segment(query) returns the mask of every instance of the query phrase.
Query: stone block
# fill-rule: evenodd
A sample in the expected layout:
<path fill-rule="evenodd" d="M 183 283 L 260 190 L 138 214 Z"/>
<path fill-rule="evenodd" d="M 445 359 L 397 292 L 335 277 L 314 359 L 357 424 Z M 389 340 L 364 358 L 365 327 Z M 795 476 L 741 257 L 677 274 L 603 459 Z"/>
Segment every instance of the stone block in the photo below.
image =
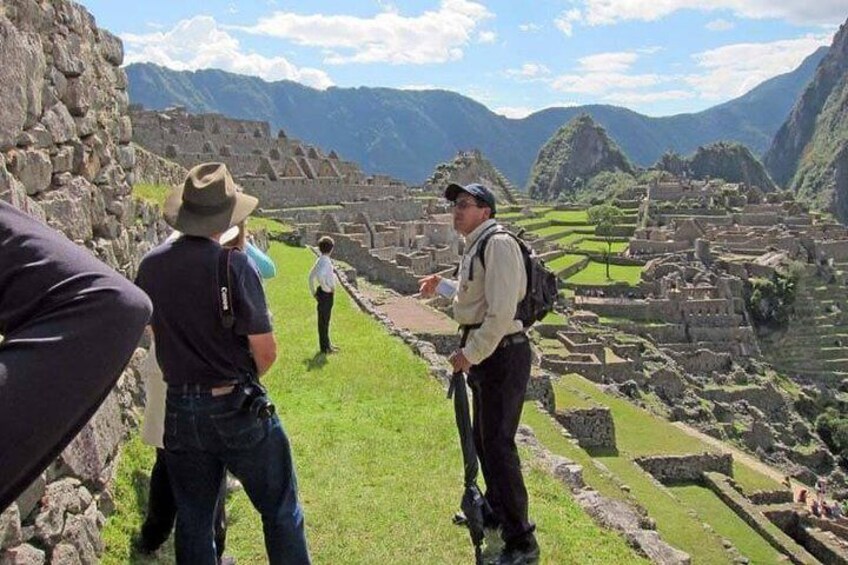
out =
<path fill-rule="evenodd" d="M 44 114 L 41 121 L 44 126 L 50 133 L 55 144 L 63 143 L 68 141 L 76 136 L 76 126 L 74 121 L 67 108 L 62 103 L 57 103 L 50 107 Z"/>
<path fill-rule="evenodd" d="M 100 42 L 100 52 L 104 59 L 116 67 L 123 63 L 124 53 L 122 43 L 120 39 L 108 31 L 103 29 L 98 29 L 98 34 Z"/>
<path fill-rule="evenodd" d="M 21 522 L 21 517 L 17 504 L 12 503 L 7 509 L 0 514 L 0 551 L 19 545 L 22 541 Z"/>
<path fill-rule="evenodd" d="M 610 409 L 606 407 L 573 409 L 556 412 L 555 417 L 578 442 L 581 447 L 588 448 L 615 448 L 616 444 L 615 437 L 615 428 Z"/>
<path fill-rule="evenodd" d="M 124 434 L 124 426 L 121 419 L 121 411 L 114 394 L 110 394 L 89 422 L 61 454 L 61 461 L 77 476 L 89 483 L 97 484 L 102 471 L 105 467 L 107 462 L 113 455 Z"/>
<path fill-rule="evenodd" d="M 69 78 L 67 82 L 67 86 L 62 100 L 66 106 L 70 114 L 75 117 L 80 117 L 85 115 L 88 111 L 91 105 L 91 98 L 93 87 L 86 79 L 86 74 L 78 77 Z"/>
<path fill-rule="evenodd" d="M 53 43 L 53 64 L 63 75 L 69 78 L 79 76 L 86 70 L 86 62 L 84 58 L 79 56 L 83 46 L 83 42 L 80 36 L 75 33 L 71 33 L 66 36 L 56 34 L 52 37 Z"/>
<path fill-rule="evenodd" d="M 36 507 L 44 494 L 46 490 L 46 478 L 44 474 L 39 475 L 16 500 L 22 519 L 26 519 Z"/>
<path fill-rule="evenodd" d="M 14 149 L 8 155 L 7 168 L 25 187 L 28 195 L 35 195 L 45 190 L 50 186 L 53 170 L 53 166 L 49 155 L 46 151 L 34 149 L 28 150 Z"/>
<path fill-rule="evenodd" d="M 70 172 L 73 168 L 74 156 L 74 150 L 73 146 L 68 145 L 58 146 L 55 154 L 51 156 L 53 174 Z"/>
<path fill-rule="evenodd" d="M 40 42 L 36 36 L 22 33 L 3 17 L 0 21 L 0 43 L 3 47 L 3 65 L 0 65 L 0 149 L 13 147 L 20 131 L 33 123 L 41 111 L 42 98 L 41 93 L 44 73 L 46 66 Z"/>
<path fill-rule="evenodd" d="M 28 544 L 23 544 L 8 550 L 0 554 L 0 565 L 41 565 L 45 563 L 46 557 L 45 552 Z"/>

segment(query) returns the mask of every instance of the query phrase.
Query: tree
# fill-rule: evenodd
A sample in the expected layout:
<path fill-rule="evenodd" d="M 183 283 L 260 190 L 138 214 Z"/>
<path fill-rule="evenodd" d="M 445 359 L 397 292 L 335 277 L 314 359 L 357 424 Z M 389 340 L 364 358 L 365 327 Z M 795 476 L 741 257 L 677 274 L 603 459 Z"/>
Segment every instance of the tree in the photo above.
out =
<path fill-rule="evenodd" d="M 609 270 L 610 266 L 611 247 L 615 239 L 614 230 L 615 226 L 622 223 L 624 215 L 620 209 L 614 206 L 606 204 L 590 207 L 587 213 L 589 222 L 596 225 L 595 235 L 601 236 L 607 244 L 606 261 L 606 276 L 608 280 L 611 279 Z"/>

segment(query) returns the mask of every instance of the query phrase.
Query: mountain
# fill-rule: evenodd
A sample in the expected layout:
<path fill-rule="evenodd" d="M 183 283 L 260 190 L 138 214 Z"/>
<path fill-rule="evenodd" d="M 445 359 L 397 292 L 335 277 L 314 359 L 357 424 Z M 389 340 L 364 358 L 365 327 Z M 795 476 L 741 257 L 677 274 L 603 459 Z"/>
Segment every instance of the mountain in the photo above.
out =
<path fill-rule="evenodd" d="M 792 110 L 786 122 L 782 125 L 763 160 L 776 181 L 788 185 L 802 198 L 813 201 L 817 206 L 832 209 L 841 220 L 848 220 L 848 183 L 845 158 L 848 153 L 848 21 L 837 32 L 829 50 L 818 66 L 812 80 Z"/>
<path fill-rule="evenodd" d="M 709 178 L 721 178 L 728 182 L 741 183 L 756 187 L 768 193 L 779 189 L 770 177 L 763 164 L 743 145 L 736 143 L 719 142 L 702 147 L 699 147 L 693 155 L 687 158 L 683 158 L 676 154 L 666 152 L 653 168 L 667 171 L 678 176 L 684 175 L 689 178 L 701 180 Z"/>
<path fill-rule="evenodd" d="M 590 114 L 637 164 L 647 166 L 669 149 L 688 155 L 701 145 L 720 140 L 732 140 L 744 143 L 757 153 L 763 151 L 811 76 L 823 53 L 818 51 L 807 58 L 795 71 L 768 80 L 740 98 L 698 113 L 654 118 L 619 107 L 604 105 L 546 109 L 519 120 L 502 117 L 470 98 L 443 90 L 411 91 L 382 88 L 330 88 L 322 92 L 290 81 L 270 82 L 218 70 L 176 71 L 150 64 L 135 64 L 127 66 L 130 100 L 153 110 L 181 104 L 194 113 L 217 112 L 236 118 L 265 120 L 286 133 L 322 147 L 336 150 L 343 158 L 357 161 L 367 173 L 384 172 L 416 184 L 427 178 L 437 163 L 449 160 L 460 150 L 479 149 L 516 185 L 523 186 L 540 147 L 559 127 L 581 114 Z"/>
<path fill-rule="evenodd" d="M 493 190 L 497 203 L 512 204 L 517 204 L 516 189 L 489 160 L 485 158 L 479 150 L 459 152 L 453 160 L 437 165 L 431 177 L 425 181 L 424 186 L 435 193 L 441 195 L 450 183 L 456 183 L 462 185 L 473 183 L 481 183 Z"/>
<path fill-rule="evenodd" d="M 633 169 L 627 158 L 609 137 L 604 129 L 600 126 L 587 114 L 583 114 L 559 129 L 543 146 L 533 167 L 528 185 L 531 197 L 546 200 L 553 200 L 562 195 L 573 195 L 584 187 L 586 181 L 603 172 L 619 172 L 632 173 Z"/>

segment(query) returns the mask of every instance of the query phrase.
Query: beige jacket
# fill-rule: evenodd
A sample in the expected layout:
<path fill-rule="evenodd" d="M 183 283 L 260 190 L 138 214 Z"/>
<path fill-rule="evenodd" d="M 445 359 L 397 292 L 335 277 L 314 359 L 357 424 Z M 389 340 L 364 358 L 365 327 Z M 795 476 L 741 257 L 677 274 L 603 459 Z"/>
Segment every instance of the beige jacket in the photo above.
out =
<path fill-rule="evenodd" d="M 496 221 L 492 219 L 482 224 L 466 237 L 466 251 L 461 260 L 456 294 L 453 300 L 454 319 L 461 325 L 483 324 L 480 328 L 471 331 L 463 352 L 472 365 L 479 364 L 493 353 L 503 337 L 523 330 L 523 324 L 515 318 L 517 305 L 526 292 L 526 275 L 523 257 L 518 243 L 508 235 L 494 235 L 489 239 L 485 249 L 485 269 L 476 256 L 478 239 L 482 234 L 496 226 Z M 469 280 L 470 270 L 473 261 L 473 280 Z"/>

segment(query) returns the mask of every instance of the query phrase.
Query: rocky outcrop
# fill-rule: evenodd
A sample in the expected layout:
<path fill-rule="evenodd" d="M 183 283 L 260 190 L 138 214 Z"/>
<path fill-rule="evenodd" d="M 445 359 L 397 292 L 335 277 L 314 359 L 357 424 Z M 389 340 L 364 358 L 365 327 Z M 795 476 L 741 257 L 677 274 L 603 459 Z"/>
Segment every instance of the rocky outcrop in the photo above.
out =
<path fill-rule="evenodd" d="M 684 174 L 690 178 L 701 180 L 710 179 L 722 179 L 728 182 L 745 184 L 769 192 L 777 190 L 777 186 L 771 178 L 762 163 L 743 145 L 736 143 L 720 142 L 700 147 L 688 158 L 684 159 L 673 155 L 665 155 L 654 167 L 679 175 Z"/>
<path fill-rule="evenodd" d="M 133 200 L 130 189 L 136 154 L 132 146 L 125 73 L 120 67 L 123 57 L 122 43 L 110 33 L 96 27 L 93 17 L 81 6 L 66 0 L 6 0 L 0 10 L 0 41 L 4 55 L 0 81 L 0 198 L 56 228 L 126 275 L 133 276 L 141 257 L 162 235 L 165 229 L 156 209 Z M 141 397 L 137 365 L 146 353 L 139 349 L 113 391 L 90 421 L 51 466 L 0 517 L 0 563 L 96 563 L 104 548 L 99 532 L 112 506 L 110 488 L 117 450 L 128 429 L 137 423 L 134 409 Z"/>
<path fill-rule="evenodd" d="M 602 127 L 595 123 L 589 115 L 581 115 L 558 130 L 541 149 L 532 170 L 528 186 L 531 197 L 542 199 L 554 199 L 563 194 L 573 194 L 579 191 L 589 179 L 603 172 L 620 172 L 633 173 L 633 168 L 626 157 Z"/>
<path fill-rule="evenodd" d="M 476 182 L 481 183 L 492 189 L 495 194 L 497 203 L 501 205 L 516 203 L 516 194 L 519 190 L 478 150 L 459 152 L 453 161 L 439 164 L 432 175 L 425 183 L 425 187 L 441 195 L 449 183 L 455 183 L 463 185 Z"/>

